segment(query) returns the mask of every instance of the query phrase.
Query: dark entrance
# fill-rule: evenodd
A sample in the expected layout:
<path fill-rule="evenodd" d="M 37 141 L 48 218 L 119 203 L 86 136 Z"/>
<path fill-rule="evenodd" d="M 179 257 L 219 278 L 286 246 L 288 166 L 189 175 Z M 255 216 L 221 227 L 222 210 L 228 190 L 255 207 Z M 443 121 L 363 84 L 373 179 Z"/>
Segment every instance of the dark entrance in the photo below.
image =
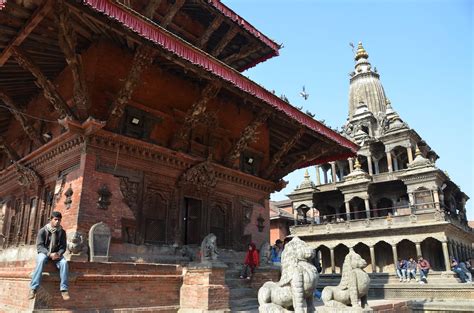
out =
<path fill-rule="evenodd" d="M 184 231 L 184 244 L 199 244 L 201 239 L 200 237 L 202 209 L 202 201 L 197 199 L 189 198 L 185 198 Z"/>

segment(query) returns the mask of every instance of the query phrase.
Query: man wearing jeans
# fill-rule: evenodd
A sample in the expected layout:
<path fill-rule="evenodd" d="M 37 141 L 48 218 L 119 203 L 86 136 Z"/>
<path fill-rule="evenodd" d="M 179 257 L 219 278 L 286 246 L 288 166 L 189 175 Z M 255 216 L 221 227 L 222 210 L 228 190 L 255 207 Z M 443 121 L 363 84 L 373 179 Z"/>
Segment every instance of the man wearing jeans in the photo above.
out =
<path fill-rule="evenodd" d="M 403 259 L 398 259 L 398 265 L 397 263 L 396 273 L 399 278 L 399 280 L 400 282 L 405 281 L 407 281 L 406 272 L 407 274 L 407 261 Z"/>
<path fill-rule="evenodd" d="M 427 279 L 428 273 L 431 267 L 429 262 L 421 256 L 418 256 L 418 266 L 420 275 L 420 279 L 419 283 L 422 284 L 423 284 L 427 283 Z"/>
<path fill-rule="evenodd" d="M 60 273 L 60 289 L 62 297 L 65 301 L 70 299 L 68 292 L 68 266 L 67 262 L 63 256 L 66 250 L 66 234 L 60 225 L 62 217 L 60 212 L 55 211 L 52 212 L 50 222 L 40 229 L 37 238 L 37 249 L 38 253 L 36 262 L 36 267 L 34 271 L 30 285 L 30 291 L 28 296 L 29 300 L 34 298 L 39 287 L 41 280 L 43 269 L 48 260 L 52 260 L 54 262 Z"/>

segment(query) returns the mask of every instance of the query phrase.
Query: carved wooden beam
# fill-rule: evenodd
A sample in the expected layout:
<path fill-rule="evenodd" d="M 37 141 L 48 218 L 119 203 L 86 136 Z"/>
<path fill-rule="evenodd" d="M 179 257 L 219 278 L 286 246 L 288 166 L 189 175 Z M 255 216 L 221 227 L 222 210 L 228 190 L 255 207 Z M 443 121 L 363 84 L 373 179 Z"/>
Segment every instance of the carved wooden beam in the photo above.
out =
<path fill-rule="evenodd" d="M 224 49 L 229 43 L 237 34 L 239 30 L 238 27 L 235 26 L 231 28 L 226 34 L 219 42 L 213 50 L 212 53 L 213 56 L 217 57 Z"/>
<path fill-rule="evenodd" d="M 234 162 L 234 161 L 238 159 L 243 151 L 253 142 L 256 141 L 258 133 L 257 128 L 267 121 L 271 114 L 271 110 L 264 110 L 258 114 L 247 126 L 242 132 L 238 141 L 235 143 L 230 152 L 227 156 L 224 162 L 227 166 L 231 166 Z"/>
<path fill-rule="evenodd" d="M 76 106 L 78 115 L 81 120 L 85 120 L 88 116 L 88 110 L 90 107 L 90 102 L 89 95 L 84 75 L 81 56 L 76 53 L 77 38 L 74 30 L 71 24 L 71 19 L 69 11 L 65 5 L 63 0 L 58 0 L 56 8 L 56 18 L 59 28 L 59 44 L 65 56 L 67 62 L 71 70 L 73 78 L 73 94 L 74 102 Z"/>
<path fill-rule="evenodd" d="M 0 67 L 2 67 L 12 54 L 12 49 L 15 47 L 20 45 L 38 25 L 51 10 L 54 4 L 54 0 L 47 0 L 41 4 L 37 10 L 33 13 L 28 21 L 24 25 L 17 35 L 8 45 L 2 52 L 0 55 Z"/>
<path fill-rule="evenodd" d="M 10 108 L 13 115 L 18 121 L 27 135 L 36 145 L 40 146 L 44 144 L 44 141 L 41 135 L 34 129 L 33 124 L 23 113 L 22 115 L 22 109 L 16 104 L 14 102 L 7 94 L 0 90 L 0 99 Z"/>
<path fill-rule="evenodd" d="M 202 91 L 199 99 L 192 106 L 186 113 L 183 123 L 180 128 L 176 133 L 173 139 L 172 146 L 175 149 L 180 150 L 184 149 L 188 146 L 189 142 L 190 135 L 192 130 L 202 119 L 205 114 L 206 114 L 207 104 L 211 99 L 215 98 L 220 90 L 221 86 L 220 84 L 213 83 L 209 83 Z"/>
<path fill-rule="evenodd" d="M 321 147 L 321 143 L 314 143 L 304 154 L 302 154 L 293 161 L 290 161 L 290 164 L 283 168 L 275 172 L 271 177 L 272 179 L 276 179 L 280 178 L 297 169 L 304 162 L 308 162 L 318 158 L 325 154 L 327 149 Z"/>
<path fill-rule="evenodd" d="M 222 16 L 219 16 L 215 18 L 214 19 L 210 25 L 206 30 L 199 40 L 197 44 L 199 48 L 203 49 L 211 36 L 220 26 L 222 23 L 224 19 Z"/>
<path fill-rule="evenodd" d="M 124 108 L 129 101 L 134 90 L 138 83 L 144 69 L 152 64 L 157 52 L 149 46 L 142 45 L 137 48 L 134 56 L 129 73 L 111 107 L 109 118 L 107 124 L 110 129 L 114 129 L 117 127 L 124 112 Z"/>
<path fill-rule="evenodd" d="M 153 19 L 153 17 L 157 8 L 158 8 L 162 0 L 150 0 L 144 10 L 143 13 L 144 16 L 150 19 Z"/>
<path fill-rule="evenodd" d="M 264 172 L 263 177 L 268 178 L 273 172 L 276 166 L 280 161 L 284 155 L 286 155 L 302 136 L 305 132 L 305 128 L 303 126 L 298 129 L 298 130 L 294 136 L 293 136 L 281 146 L 281 148 L 274 154 L 270 163 Z"/>
<path fill-rule="evenodd" d="M 261 47 L 259 46 L 253 46 L 253 47 L 249 45 L 250 46 L 246 46 L 243 48 L 237 53 L 232 54 L 223 60 L 226 63 L 231 63 L 235 61 L 243 58 L 261 50 Z"/>
<path fill-rule="evenodd" d="M 67 117 L 72 119 L 76 119 L 74 114 L 69 107 L 65 101 L 61 96 L 54 85 L 47 78 L 42 72 L 41 70 L 27 54 L 22 49 L 18 47 L 14 47 L 12 50 L 14 58 L 17 60 L 18 64 L 26 70 L 30 71 L 32 75 L 36 78 L 36 81 L 39 87 L 42 88 L 44 96 L 54 107 L 59 114 L 61 119 Z"/>
<path fill-rule="evenodd" d="M 178 12 L 180 8 L 184 5 L 185 1 L 186 0 L 176 0 L 175 2 L 168 11 L 166 15 L 164 17 L 161 23 L 161 26 L 165 28 L 170 24 L 175 16 Z"/>
<path fill-rule="evenodd" d="M 2 136 L 0 136 L 0 150 L 2 150 L 7 154 L 10 159 L 11 160 L 15 162 L 20 159 L 19 158 L 19 157 L 15 150 L 7 143 L 6 139 Z"/>

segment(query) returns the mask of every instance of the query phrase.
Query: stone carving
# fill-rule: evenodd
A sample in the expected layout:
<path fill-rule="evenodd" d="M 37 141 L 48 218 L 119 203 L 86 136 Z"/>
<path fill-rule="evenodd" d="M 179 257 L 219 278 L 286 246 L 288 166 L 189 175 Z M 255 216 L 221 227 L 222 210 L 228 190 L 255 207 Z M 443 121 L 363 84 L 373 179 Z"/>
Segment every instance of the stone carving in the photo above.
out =
<path fill-rule="evenodd" d="M 366 261 L 358 254 L 351 250 L 346 256 L 343 265 L 341 281 L 338 286 L 328 286 L 323 289 L 321 298 L 325 305 L 325 307 L 340 308 L 351 306 L 358 309 L 367 308 L 367 297 L 370 281 L 369 275 L 363 270 L 367 265 Z M 361 302 L 359 305 L 359 298 Z"/>
<path fill-rule="evenodd" d="M 112 195 L 107 186 L 105 184 L 101 186 L 101 187 L 97 192 L 99 196 L 97 203 L 97 206 L 98 208 L 106 210 L 111 203 L 110 199 Z"/>
<path fill-rule="evenodd" d="M 201 261 L 204 262 L 209 262 L 216 261 L 217 259 L 218 254 L 217 249 L 217 240 L 216 236 L 212 233 L 211 233 L 205 237 L 201 244 Z"/>
<path fill-rule="evenodd" d="M 198 190 L 202 188 L 213 188 L 216 186 L 217 182 L 216 174 L 214 168 L 211 163 L 209 159 L 205 161 L 200 163 L 190 168 L 184 172 L 180 178 L 180 183 L 189 184 L 194 185 Z"/>
<path fill-rule="evenodd" d="M 260 264 L 261 266 L 268 265 L 270 262 L 271 264 L 271 247 L 269 243 L 268 242 L 264 242 L 261 246 L 260 249 L 259 254 L 260 252 Z"/>
<path fill-rule="evenodd" d="M 72 185 L 70 185 L 68 189 L 66 191 L 64 195 L 66 196 L 66 198 L 64 202 L 65 208 L 68 209 L 71 207 L 72 203 L 72 196 L 74 192 L 73 193 Z"/>
<path fill-rule="evenodd" d="M 98 223 L 93 225 L 89 231 L 89 238 L 90 260 L 92 262 L 107 262 L 109 257 L 109 251 L 111 236 L 111 232 L 109 227 L 103 222 Z"/>
<path fill-rule="evenodd" d="M 14 163 L 16 170 L 18 174 L 18 182 L 21 186 L 26 187 L 36 186 L 42 184 L 42 178 L 32 169 L 17 162 Z"/>
<path fill-rule="evenodd" d="M 279 282 L 266 282 L 259 290 L 258 294 L 259 308 L 259 312 L 286 312 L 292 308 L 296 312 L 314 312 L 313 293 L 316 288 L 319 275 L 316 268 L 310 261 L 314 256 L 314 250 L 298 237 L 294 237 L 286 246 L 282 254 L 282 274 Z"/>
<path fill-rule="evenodd" d="M 83 236 L 80 232 L 73 232 L 72 234 L 68 234 L 67 237 L 68 238 L 67 247 L 68 251 L 72 254 L 80 254 L 87 251 L 87 247 L 85 244 Z"/>

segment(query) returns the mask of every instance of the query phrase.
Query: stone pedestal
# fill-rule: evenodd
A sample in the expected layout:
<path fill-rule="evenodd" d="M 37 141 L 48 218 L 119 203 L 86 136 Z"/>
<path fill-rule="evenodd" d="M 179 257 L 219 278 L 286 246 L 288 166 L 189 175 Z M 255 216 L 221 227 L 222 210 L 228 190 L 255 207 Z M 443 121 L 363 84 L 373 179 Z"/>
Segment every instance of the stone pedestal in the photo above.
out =
<path fill-rule="evenodd" d="M 225 283 L 225 271 L 227 267 L 225 264 L 218 262 L 208 262 L 204 263 L 190 263 L 187 269 L 180 292 L 180 308 L 178 312 L 183 313 L 194 312 L 192 313 L 209 312 L 230 312 L 229 299 L 229 289 Z"/>
<path fill-rule="evenodd" d="M 367 308 L 347 307 L 332 307 L 325 306 L 321 307 L 318 307 L 316 310 L 317 313 L 371 313 L 375 311 L 371 308 L 365 307 Z"/>

